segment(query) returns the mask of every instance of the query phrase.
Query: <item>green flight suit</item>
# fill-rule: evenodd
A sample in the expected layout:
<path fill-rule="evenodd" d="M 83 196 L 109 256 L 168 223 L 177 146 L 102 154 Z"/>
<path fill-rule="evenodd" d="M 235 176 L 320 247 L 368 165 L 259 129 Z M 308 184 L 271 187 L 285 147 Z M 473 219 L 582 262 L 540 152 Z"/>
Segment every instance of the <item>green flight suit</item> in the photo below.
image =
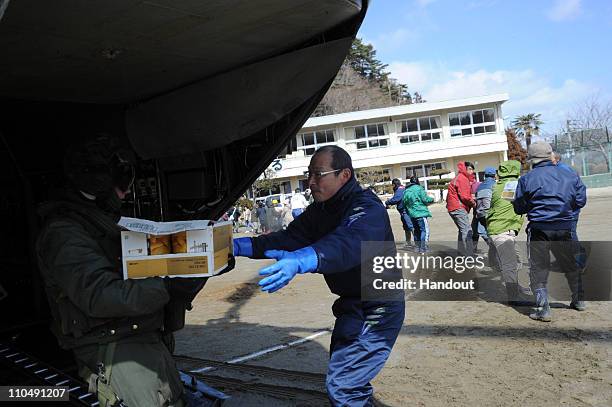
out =
<path fill-rule="evenodd" d="M 36 243 L 37 257 L 54 320 L 52 330 L 63 348 L 73 350 L 81 374 L 87 382 L 92 372 L 97 374 L 99 362 L 105 363 L 107 375 L 110 369 L 110 384 L 112 391 L 130 407 L 182 405 L 183 386 L 171 354 L 161 340 L 164 316 L 164 305 L 171 299 L 161 278 L 150 278 L 135 280 L 123 280 L 121 273 L 120 230 L 116 223 L 117 218 L 99 209 L 96 205 L 76 192 L 67 192 L 62 200 L 44 204 L 39 212 L 45 223 Z"/>

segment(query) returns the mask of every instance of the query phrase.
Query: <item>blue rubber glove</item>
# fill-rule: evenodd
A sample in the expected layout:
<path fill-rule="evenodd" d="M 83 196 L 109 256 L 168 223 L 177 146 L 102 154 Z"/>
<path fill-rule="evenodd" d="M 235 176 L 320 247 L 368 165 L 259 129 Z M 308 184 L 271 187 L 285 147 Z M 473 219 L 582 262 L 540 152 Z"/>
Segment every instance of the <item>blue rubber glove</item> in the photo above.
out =
<path fill-rule="evenodd" d="M 301 274 L 316 271 L 318 267 L 318 257 L 315 250 L 311 246 L 291 252 L 279 250 L 269 250 L 264 252 L 265 257 L 276 259 L 277 262 L 260 270 L 258 275 L 270 277 L 262 279 L 259 283 L 263 290 L 271 293 L 280 289 L 289 283 L 297 273 Z"/>
<path fill-rule="evenodd" d="M 248 237 L 241 238 L 233 239 L 233 244 L 234 256 L 238 256 L 253 257 L 253 250 L 252 239 Z"/>

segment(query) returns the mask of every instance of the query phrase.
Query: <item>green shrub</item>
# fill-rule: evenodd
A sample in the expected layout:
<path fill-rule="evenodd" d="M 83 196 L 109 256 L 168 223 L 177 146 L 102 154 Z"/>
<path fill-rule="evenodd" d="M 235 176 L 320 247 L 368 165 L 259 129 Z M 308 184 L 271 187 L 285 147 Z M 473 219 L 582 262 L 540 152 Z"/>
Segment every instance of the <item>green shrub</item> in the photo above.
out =
<path fill-rule="evenodd" d="M 252 210 L 254 206 L 253 201 L 247 198 L 243 198 L 245 197 L 241 198 L 240 198 L 237 203 L 240 207 L 247 208 L 250 210 Z"/>

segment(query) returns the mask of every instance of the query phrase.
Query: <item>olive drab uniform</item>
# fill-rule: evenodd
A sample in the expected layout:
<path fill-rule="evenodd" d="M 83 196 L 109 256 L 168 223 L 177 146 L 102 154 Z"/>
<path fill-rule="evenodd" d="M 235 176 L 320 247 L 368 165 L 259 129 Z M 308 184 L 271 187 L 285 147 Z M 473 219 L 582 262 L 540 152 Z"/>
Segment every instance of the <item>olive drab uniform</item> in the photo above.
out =
<path fill-rule="evenodd" d="M 121 273 L 120 230 L 112 216 L 76 192 L 66 192 L 63 200 L 44 204 L 39 211 L 45 223 L 36 245 L 38 261 L 54 320 L 52 329 L 62 348 L 73 350 L 79 369 L 79 373 L 90 385 L 90 391 L 97 392 L 101 406 L 116 404 L 119 398 L 128 406 L 181 406 L 183 388 L 177 369 L 169 351 L 162 341 L 164 306 L 169 300 L 169 295 L 161 278 L 150 278 L 138 280 L 123 280 Z"/>

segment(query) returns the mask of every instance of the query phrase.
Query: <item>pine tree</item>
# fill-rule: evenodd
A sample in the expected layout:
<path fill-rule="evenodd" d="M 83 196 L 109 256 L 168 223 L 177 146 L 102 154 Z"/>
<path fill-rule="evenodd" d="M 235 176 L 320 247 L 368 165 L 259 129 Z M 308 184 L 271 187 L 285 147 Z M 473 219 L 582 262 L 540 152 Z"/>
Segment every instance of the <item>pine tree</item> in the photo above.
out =
<path fill-rule="evenodd" d="M 376 58 L 376 51 L 371 44 L 364 44 L 361 39 L 356 38 L 346 59 L 335 79 L 330 89 L 312 115 L 317 116 L 360 110 L 426 102 L 418 91 L 411 94 L 407 85 L 400 83 L 386 71 L 387 65 Z"/>

